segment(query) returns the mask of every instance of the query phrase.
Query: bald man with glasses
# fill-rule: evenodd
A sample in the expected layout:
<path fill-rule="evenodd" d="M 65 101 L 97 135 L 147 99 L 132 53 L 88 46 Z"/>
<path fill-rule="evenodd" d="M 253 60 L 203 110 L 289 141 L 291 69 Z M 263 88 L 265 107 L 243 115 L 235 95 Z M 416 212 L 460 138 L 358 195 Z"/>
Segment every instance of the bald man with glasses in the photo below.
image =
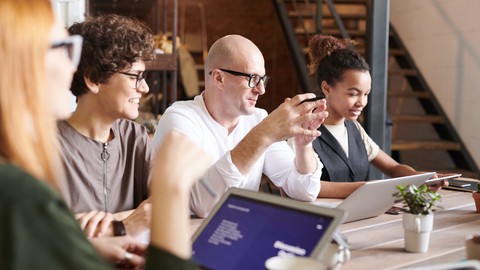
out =
<path fill-rule="evenodd" d="M 191 101 L 178 101 L 167 109 L 160 121 L 154 137 L 154 144 L 158 146 L 171 128 L 178 130 L 193 139 L 201 148 L 212 156 L 213 161 L 204 177 L 204 182 L 216 192 L 217 196 L 212 196 L 205 184 L 199 183 L 192 188 L 190 199 L 190 209 L 199 217 L 206 217 L 221 195 L 230 187 L 241 188 L 258 191 L 263 173 L 277 186 L 283 189 L 288 196 L 301 201 L 314 201 L 320 190 L 320 179 L 322 166 L 310 143 L 321 133 L 317 130 L 327 116 L 325 101 L 301 102 L 316 96 L 312 94 L 302 94 L 288 99 L 269 115 L 265 110 L 256 107 L 257 99 L 265 93 L 268 77 L 266 73 L 263 55 L 254 43 L 240 35 L 230 35 L 219 39 L 211 46 L 206 60 L 205 73 L 205 90 Z M 286 140 L 293 137 L 294 150 L 287 145 Z"/>

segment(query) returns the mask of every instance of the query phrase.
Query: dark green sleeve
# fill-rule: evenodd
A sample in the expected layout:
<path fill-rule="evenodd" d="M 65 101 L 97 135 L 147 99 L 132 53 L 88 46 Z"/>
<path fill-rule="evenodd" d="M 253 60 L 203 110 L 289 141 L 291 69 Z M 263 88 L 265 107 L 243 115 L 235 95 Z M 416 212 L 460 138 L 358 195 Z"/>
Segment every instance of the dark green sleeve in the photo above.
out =
<path fill-rule="evenodd" d="M 112 268 L 110 264 L 103 260 L 86 238 L 74 217 L 61 198 L 44 183 L 16 169 L 7 172 L 0 170 L 2 186 L 0 190 L 0 261 L 3 269 L 21 270 L 40 269 L 58 270 L 93 269 L 99 270 Z"/>
<path fill-rule="evenodd" d="M 113 267 L 100 256 L 85 236 L 73 215 L 59 195 L 44 183 L 34 178 L 15 167 L 10 165 L 0 164 L 0 265 L 0 269 L 21 270 L 45 269 L 52 270 L 94 270 L 113 269 Z M 161 269 L 172 269 L 179 270 L 196 269 L 196 265 L 190 261 L 182 259 L 160 249 L 150 246 L 148 252 L 146 270 Z"/>
<path fill-rule="evenodd" d="M 189 260 L 185 260 L 178 257 L 170 253 L 150 245 L 147 254 L 147 259 L 146 263 L 145 270 L 162 269 L 188 270 L 193 270 L 197 269 L 197 265 L 193 261 Z"/>

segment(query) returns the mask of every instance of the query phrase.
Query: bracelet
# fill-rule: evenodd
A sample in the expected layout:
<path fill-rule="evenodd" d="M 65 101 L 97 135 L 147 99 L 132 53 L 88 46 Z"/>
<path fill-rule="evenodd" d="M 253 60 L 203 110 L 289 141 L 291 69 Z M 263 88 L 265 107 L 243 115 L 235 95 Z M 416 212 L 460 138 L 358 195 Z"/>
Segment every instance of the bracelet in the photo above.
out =
<path fill-rule="evenodd" d="M 125 236 L 127 234 L 126 231 L 125 226 L 123 222 L 124 221 L 118 220 L 120 221 L 115 220 L 113 221 L 112 221 L 114 236 Z"/>

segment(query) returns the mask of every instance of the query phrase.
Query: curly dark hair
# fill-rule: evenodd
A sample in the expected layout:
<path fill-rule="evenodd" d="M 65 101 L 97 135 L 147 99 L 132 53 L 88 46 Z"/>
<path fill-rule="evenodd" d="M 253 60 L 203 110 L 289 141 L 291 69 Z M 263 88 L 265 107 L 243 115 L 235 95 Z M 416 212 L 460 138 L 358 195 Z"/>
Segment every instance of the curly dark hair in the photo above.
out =
<path fill-rule="evenodd" d="M 310 74 L 315 75 L 319 86 L 324 81 L 333 86 L 339 81 L 342 80 L 344 73 L 349 70 L 369 71 L 369 66 L 361 55 L 357 52 L 349 48 L 350 45 L 357 45 L 353 40 L 345 39 L 338 39 L 332 36 L 316 35 L 310 39 L 307 51 L 310 60 L 309 69 Z"/>
<path fill-rule="evenodd" d="M 83 22 L 73 24 L 68 30 L 71 35 L 81 35 L 84 39 L 81 59 L 79 65 L 72 82 L 71 91 L 77 97 L 83 95 L 89 91 L 84 81 L 85 76 L 95 83 L 106 83 L 115 72 L 128 70 L 134 62 L 139 61 L 147 62 L 153 60 L 154 56 L 154 45 L 153 36 L 150 29 L 143 23 L 136 19 L 119 15 L 111 14 L 104 14 L 88 18 Z"/>

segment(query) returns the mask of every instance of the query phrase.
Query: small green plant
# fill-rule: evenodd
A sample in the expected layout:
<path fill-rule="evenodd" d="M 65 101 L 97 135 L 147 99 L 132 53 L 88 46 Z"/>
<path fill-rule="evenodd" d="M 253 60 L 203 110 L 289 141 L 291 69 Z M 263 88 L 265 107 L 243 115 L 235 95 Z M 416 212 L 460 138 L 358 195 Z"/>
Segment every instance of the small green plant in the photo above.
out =
<path fill-rule="evenodd" d="M 430 213 L 433 206 L 435 206 L 436 202 L 441 199 L 441 196 L 437 193 L 433 191 L 429 190 L 427 185 L 423 185 L 417 188 L 415 185 L 408 185 L 402 184 L 395 187 L 399 190 L 398 197 L 402 198 L 408 208 L 408 212 L 412 214 L 419 214 L 426 215 Z"/>

